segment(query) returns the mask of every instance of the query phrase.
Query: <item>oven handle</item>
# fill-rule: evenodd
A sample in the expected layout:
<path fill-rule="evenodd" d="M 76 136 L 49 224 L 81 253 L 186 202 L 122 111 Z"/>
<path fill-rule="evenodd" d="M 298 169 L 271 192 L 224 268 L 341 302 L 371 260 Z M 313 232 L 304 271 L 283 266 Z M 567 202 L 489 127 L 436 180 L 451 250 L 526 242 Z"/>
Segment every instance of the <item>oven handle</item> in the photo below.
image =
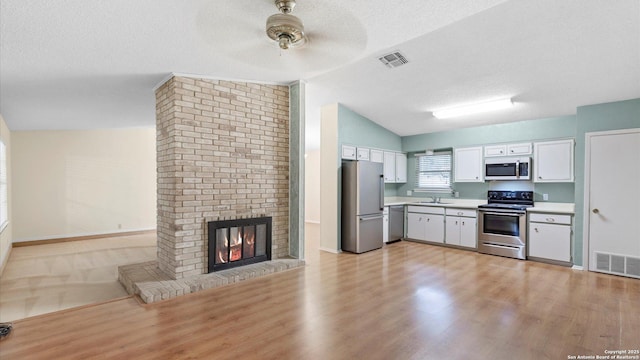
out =
<path fill-rule="evenodd" d="M 503 212 L 495 211 L 487 211 L 480 209 L 479 210 L 479 211 L 485 214 L 493 215 L 497 215 L 516 216 L 524 216 L 525 214 L 525 212 L 519 212 L 507 211 Z"/>

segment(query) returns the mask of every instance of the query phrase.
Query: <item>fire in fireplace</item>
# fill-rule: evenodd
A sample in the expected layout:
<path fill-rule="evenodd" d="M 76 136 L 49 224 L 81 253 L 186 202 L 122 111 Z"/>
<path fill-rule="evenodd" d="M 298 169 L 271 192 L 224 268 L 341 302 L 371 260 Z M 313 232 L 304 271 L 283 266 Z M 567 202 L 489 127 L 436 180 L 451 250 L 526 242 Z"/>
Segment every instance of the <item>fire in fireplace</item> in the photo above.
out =
<path fill-rule="evenodd" d="M 208 273 L 212 272 L 259 262 L 271 260 L 271 241 L 272 217 L 260 217 L 258 218 L 253 218 L 230 220 L 221 220 L 208 222 Z"/>

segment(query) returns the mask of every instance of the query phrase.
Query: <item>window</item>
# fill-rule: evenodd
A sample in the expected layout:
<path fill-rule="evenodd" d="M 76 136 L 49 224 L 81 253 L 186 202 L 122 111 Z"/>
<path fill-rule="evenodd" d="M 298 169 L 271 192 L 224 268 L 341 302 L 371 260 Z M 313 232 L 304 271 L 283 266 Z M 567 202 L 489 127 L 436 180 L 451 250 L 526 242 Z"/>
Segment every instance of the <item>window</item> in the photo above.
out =
<path fill-rule="evenodd" d="M 423 154 L 416 154 L 416 190 L 420 191 L 439 192 L 452 192 L 451 182 L 452 176 L 452 150 L 446 150 L 436 151 Z"/>
<path fill-rule="evenodd" d="M 7 163 L 7 153 L 5 144 L 0 140 L 0 231 L 4 230 L 5 227 L 8 222 L 8 186 Z"/>

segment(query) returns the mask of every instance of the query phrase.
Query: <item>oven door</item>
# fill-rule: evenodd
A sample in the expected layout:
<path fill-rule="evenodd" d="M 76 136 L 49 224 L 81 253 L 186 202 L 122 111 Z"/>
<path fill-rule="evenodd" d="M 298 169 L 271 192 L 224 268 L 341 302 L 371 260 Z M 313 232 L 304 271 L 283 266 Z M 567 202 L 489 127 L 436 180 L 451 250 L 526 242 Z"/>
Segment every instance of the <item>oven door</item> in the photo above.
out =
<path fill-rule="evenodd" d="M 526 242 L 526 218 L 525 213 L 511 212 L 507 212 L 479 210 L 478 239 L 479 242 L 485 242 L 518 246 L 525 246 Z"/>

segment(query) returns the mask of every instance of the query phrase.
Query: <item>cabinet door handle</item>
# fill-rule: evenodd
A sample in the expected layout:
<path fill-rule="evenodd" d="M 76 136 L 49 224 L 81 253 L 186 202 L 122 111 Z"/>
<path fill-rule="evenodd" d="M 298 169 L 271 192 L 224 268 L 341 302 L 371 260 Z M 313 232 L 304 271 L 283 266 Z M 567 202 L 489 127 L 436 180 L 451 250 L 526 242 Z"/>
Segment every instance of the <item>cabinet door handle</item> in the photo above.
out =
<path fill-rule="evenodd" d="M 546 221 L 549 222 L 555 222 L 555 219 L 553 218 L 546 218 Z"/>
<path fill-rule="evenodd" d="M 599 214 L 599 209 L 597 208 L 595 208 L 591 211 L 595 214 Z"/>
<path fill-rule="evenodd" d="M 465 224 L 464 220 L 462 223 L 463 227 Z"/>
<path fill-rule="evenodd" d="M 427 218 L 427 222 L 431 221 L 430 220 L 430 218 Z"/>
<path fill-rule="evenodd" d="M 534 228 L 534 229 L 537 234 L 538 231 L 539 233 L 538 228 Z"/>

